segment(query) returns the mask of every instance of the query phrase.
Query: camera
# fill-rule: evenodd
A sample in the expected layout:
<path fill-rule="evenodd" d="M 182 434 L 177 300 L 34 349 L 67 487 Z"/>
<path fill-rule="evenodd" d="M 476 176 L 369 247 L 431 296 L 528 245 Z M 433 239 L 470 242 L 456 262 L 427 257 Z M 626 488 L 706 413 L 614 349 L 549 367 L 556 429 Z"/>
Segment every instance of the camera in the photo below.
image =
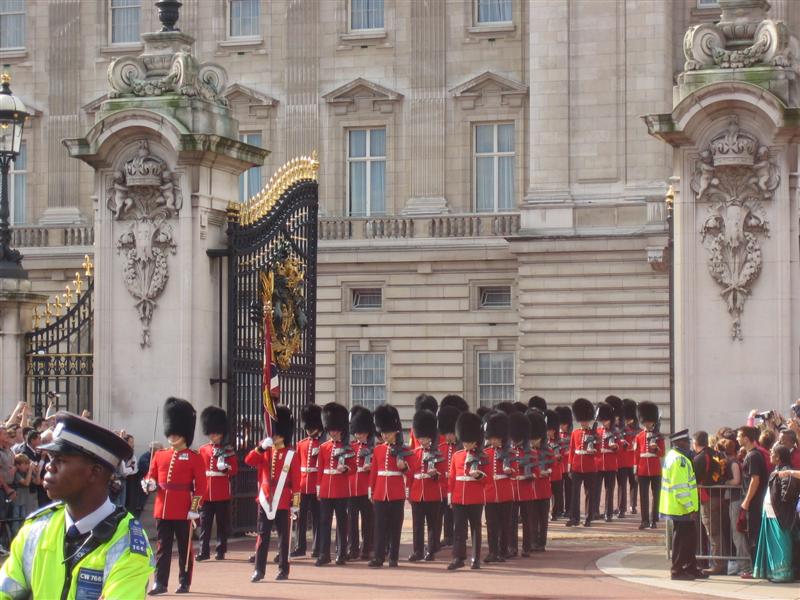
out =
<path fill-rule="evenodd" d="M 771 409 L 770 411 L 766 411 L 758 413 L 756 413 L 755 418 L 762 421 L 766 421 L 771 419 L 774 415 L 774 413 Z"/>
<path fill-rule="evenodd" d="M 792 405 L 790 409 L 793 414 L 793 418 L 800 419 L 800 404 L 794 404 L 796 405 Z"/>

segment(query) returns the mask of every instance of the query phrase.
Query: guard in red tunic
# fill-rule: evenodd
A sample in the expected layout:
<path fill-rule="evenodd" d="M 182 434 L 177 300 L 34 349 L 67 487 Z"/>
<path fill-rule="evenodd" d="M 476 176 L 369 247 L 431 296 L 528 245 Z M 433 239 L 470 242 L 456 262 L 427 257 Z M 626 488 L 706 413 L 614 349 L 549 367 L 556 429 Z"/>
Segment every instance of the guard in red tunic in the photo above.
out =
<path fill-rule="evenodd" d="M 193 441 L 196 419 L 196 411 L 188 401 L 168 397 L 164 407 L 164 433 L 171 447 L 157 452 L 152 457 L 148 474 L 141 484 L 146 493 L 157 492 L 154 509 L 157 526 L 157 541 L 155 583 L 148 595 L 157 595 L 166 593 L 169 578 L 173 539 L 178 543 L 179 586 L 175 593 L 188 593 L 192 579 L 193 559 L 191 544 L 192 521 L 199 518 L 199 506 L 206 488 L 205 465 L 200 455 L 189 447 Z"/>
<path fill-rule="evenodd" d="M 299 508 L 301 483 L 300 462 L 298 455 L 291 446 L 294 427 L 294 419 L 290 409 L 285 406 L 278 406 L 276 412 L 272 438 L 266 438 L 245 457 L 245 462 L 259 471 L 260 490 L 257 499 L 258 507 L 255 569 L 250 582 L 258 582 L 264 578 L 271 533 L 274 525 L 279 541 L 278 564 L 279 570 L 275 580 L 287 580 L 289 572 L 289 544 L 291 528 L 291 511 Z"/>
<path fill-rule="evenodd" d="M 409 447 L 404 445 L 402 437 L 402 426 L 397 409 L 391 405 L 385 404 L 376 408 L 374 415 L 375 426 L 384 443 L 375 447 L 373 458 L 373 466 L 370 472 L 370 494 L 373 502 L 375 519 L 375 549 L 374 558 L 367 564 L 371 567 L 378 568 L 383 566 L 388 545 L 389 563 L 390 568 L 398 566 L 400 539 L 404 515 L 404 505 L 407 494 L 405 473 L 414 465 L 414 453 Z"/>
<path fill-rule="evenodd" d="M 409 471 L 410 482 L 409 498 L 412 510 L 413 534 L 413 550 L 409 558 L 410 562 L 435 560 L 435 554 L 438 549 L 441 520 L 441 504 L 446 495 L 440 482 L 447 480 L 447 470 L 446 459 L 442 452 L 442 445 L 437 443 L 439 438 L 436 415 L 425 408 L 416 412 L 413 419 L 413 431 L 419 444 L 415 451 L 412 467 Z M 425 552 L 425 526 L 427 522 L 428 546 Z"/>
<path fill-rule="evenodd" d="M 337 527 L 337 548 L 336 565 L 346 565 L 348 526 L 347 510 L 348 500 L 351 495 L 349 473 L 356 468 L 355 455 L 349 443 L 348 411 L 345 407 L 335 402 L 330 402 L 322 408 L 322 420 L 329 439 L 320 446 L 318 463 L 321 470 L 319 479 L 318 494 L 320 505 L 320 553 L 315 566 L 322 566 L 330 563 L 331 534 L 333 517 L 335 512 Z"/>
<path fill-rule="evenodd" d="M 489 415 L 485 422 L 484 433 L 487 443 L 485 452 L 488 463 L 485 472 L 487 476 L 485 495 L 486 522 L 489 551 L 484 560 L 487 564 L 494 562 L 505 562 L 508 551 L 508 542 L 507 538 L 513 501 L 513 471 L 511 457 L 508 446 L 508 416 L 505 412 L 495 411 Z"/>
<path fill-rule="evenodd" d="M 464 412 L 459 415 L 456 425 L 456 434 L 464 449 L 455 452 L 449 473 L 449 501 L 452 507 L 454 520 L 453 545 L 453 561 L 447 566 L 448 570 L 455 570 L 465 566 L 467 529 L 468 523 L 472 533 L 472 569 L 480 569 L 482 516 L 485 500 L 486 474 L 482 469 L 486 467 L 486 461 L 483 455 L 481 418 L 474 413 Z"/>
<path fill-rule="evenodd" d="M 556 510 L 556 506 L 559 502 L 563 507 L 563 474 L 561 450 L 562 446 L 559 438 L 560 418 L 558 414 L 555 410 L 550 409 L 545 412 L 545 417 L 547 428 L 547 439 L 542 443 L 546 446 L 547 458 L 551 472 L 550 478 L 550 482 L 552 494 L 552 500 L 550 510 L 551 514 L 555 514 Z"/>
<path fill-rule="evenodd" d="M 550 481 L 552 457 L 547 449 L 547 432 L 546 417 L 539 411 L 529 411 L 525 414 L 529 419 L 531 426 L 531 445 L 534 455 L 534 462 L 533 495 L 531 525 L 532 552 L 544 552 L 546 544 L 551 494 L 551 485 Z"/>
<path fill-rule="evenodd" d="M 634 471 L 638 480 L 641 509 L 641 522 L 638 529 L 644 529 L 648 527 L 655 529 L 658 516 L 659 497 L 661 484 L 661 461 L 665 453 L 665 441 L 658 431 L 659 413 L 658 406 L 648 401 L 643 401 L 638 404 L 639 419 L 643 427 L 635 439 L 635 462 Z M 650 494 L 652 494 L 652 504 L 649 505 Z"/>
<path fill-rule="evenodd" d="M 619 450 L 618 431 L 614 425 L 615 414 L 613 406 L 604 402 L 597 406 L 597 418 L 601 425 L 597 430 L 599 451 L 596 455 L 597 475 L 594 500 L 594 515 L 599 515 L 601 490 L 605 489 L 605 520 L 610 523 L 613 519 L 614 492 L 617 476 Z"/>
<path fill-rule="evenodd" d="M 630 506 L 632 515 L 637 513 L 636 507 L 638 495 L 638 487 L 634 473 L 634 468 L 636 457 L 634 449 L 636 436 L 639 428 L 637 418 L 637 406 L 635 401 L 625 398 L 622 402 L 622 413 L 623 411 L 621 446 L 617 482 L 619 502 L 618 517 L 624 518 L 628 506 Z M 631 504 L 628 505 L 628 489 L 630 493 Z"/>
<path fill-rule="evenodd" d="M 561 460 L 561 466 L 563 490 L 563 497 L 554 496 L 552 520 L 556 520 L 561 517 L 570 514 L 571 488 L 572 481 L 569 471 L 569 448 L 573 424 L 573 418 L 570 406 L 558 406 L 554 409 L 559 418 L 559 424 L 558 441 Z"/>
<path fill-rule="evenodd" d="M 442 454 L 447 457 L 446 463 L 449 474 L 453 455 L 460 447 L 456 440 L 455 429 L 456 422 L 460 413 L 470 411 L 467 403 L 458 395 L 447 395 L 442 399 L 437 417 L 440 434 L 444 437 L 447 447 L 442 449 Z M 446 499 L 443 503 L 441 512 L 442 520 L 442 539 L 439 547 L 451 546 L 453 537 L 453 511 Z M 449 481 L 441 483 L 446 498 L 449 491 Z"/>
<path fill-rule="evenodd" d="M 355 455 L 356 467 L 350 474 L 350 485 L 351 495 L 348 501 L 349 545 L 348 560 L 354 560 L 363 559 L 368 560 L 372 549 L 374 516 L 372 504 L 369 497 L 369 480 L 374 448 L 375 434 L 372 412 L 363 406 L 353 406 L 350 411 L 350 433 L 355 438 L 351 442 L 351 446 Z M 361 534 L 361 546 L 359 549 L 359 529 Z"/>
<path fill-rule="evenodd" d="M 195 558 L 200 561 L 209 559 L 210 553 L 209 549 L 212 525 L 215 518 L 217 525 L 217 545 L 215 549 L 215 560 L 224 560 L 230 528 L 231 479 L 238 473 L 238 461 L 233 447 L 224 442 L 228 431 L 227 413 L 221 408 L 209 406 L 201 414 L 201 422 L 204 434 L 209 437 L 210 442 L 200 447 L 198 451 L 206 467 L 206 489 L 203 495 L 203 504 L 200 513 L 200 551 Z"/>
<path fill-rule="evenodd" d="M 317 494 L 319 469 L 318 464 L 318 457 L 323 429 L 320 406 L 313 404 L 305 404 L 301 411 L 301 422 L 307 437 L 297 443 L 297 453 L 300 459 L 301 485 L 300 507 L 297 517 L 295 544 L 290 556 L 295 557 L 305 556 L 307 548 L 307 534 L 308 516 L 311 515 L 312 537 L 312 551 L 311 555 L 314 559 L 319 556 L 319 500 Z"/>
<path fill-rule="evenodd" d="M 418 394 L 415 400 L 415 414 L 420 410 L 425 409 L 431 412 L 435 415 L 437 414 L 439 406 L 436 398 L 428 394 Z M 412 426 L 409 431 L 409 444 L 410 448 L 415 450 L 419 445 Z M 443 441 L 443 438 L 438 438 L 435 442 L 437 443 Z"/>
<path fill-rule="evenodd" d="M 512 485 L 514 505 L 508 538 L 512 556 L 517 553 L 519 544 L 518 523 L 522 522 L 522 542 L 521 557 L 529 557 L 532 548 L 531 537 L 531 527 L 533 492 L 532 482 L 534 474 L 533 456 L 530 446 L 530 422 L 524 413 L 518 411 L 509 415 L 509 438 L 511 443 L 510 450 L 513 469 Z"/>
<path fill-rule="evenodd" d="M 566 522 L 567 527 L 575 526 L 580 523 L 581 503 L 581 486 L 584 488 L 588 503 L 588 509 L 583 526 L 590 526 L 592 518 L 591 512 L 593 505 L 596 473 L 597 435 L 593 424 L 594 418 L 594 407 L 590 401 L 584 398 L 579 398 L 572 404 L 572 411 L 580 426 L 572 432 L 570 441 L 569 454 L 569 469 L 572 479 L 572 485 L 570 505 L 570 519 Z"/>

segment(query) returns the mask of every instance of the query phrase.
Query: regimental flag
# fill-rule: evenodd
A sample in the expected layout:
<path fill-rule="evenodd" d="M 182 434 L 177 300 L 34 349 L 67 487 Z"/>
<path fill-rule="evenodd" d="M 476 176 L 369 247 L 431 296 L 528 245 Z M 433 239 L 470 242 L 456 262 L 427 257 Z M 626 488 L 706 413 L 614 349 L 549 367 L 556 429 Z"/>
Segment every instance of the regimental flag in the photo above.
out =
<path fill-rule="evenodd" d="M 268 437 L 272 437 L 272 422 L 276 417 L 275 401 L 280 397 L 280 386 L 277 366 L 274 362 L 271 340 L 271 311 L 267 306 L 267 310 L 264 311 L 264 343 L 263 366 L 262 393 L 263 397 L 265 428 L 265 432 Z"/>

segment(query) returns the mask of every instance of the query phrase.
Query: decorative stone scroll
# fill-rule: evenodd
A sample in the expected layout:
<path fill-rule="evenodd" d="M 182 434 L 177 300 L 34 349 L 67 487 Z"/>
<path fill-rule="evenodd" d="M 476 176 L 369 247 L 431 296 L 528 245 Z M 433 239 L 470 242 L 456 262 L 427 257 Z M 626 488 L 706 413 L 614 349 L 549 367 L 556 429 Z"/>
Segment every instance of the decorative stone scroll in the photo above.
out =
<path fill-rule="evenodd" d="M 741 319 L 746 298 L 751 294 L 753 285 L 761 272 L 762 264 L 761 238 L 769 237 L 769 223 L 761 203 L 771 199 L 780 182 L 778 167 L 770 161 L 769 148 L 760 144 L 754 136 L 740 130 L 737 116 L 730 116 L 725 132 L 712 139 L 707 150 L 702 151 L 691 180 L 691 186 L 697 202 L 710 202 L 708 214 L 700 230 L 702 242 L 708 254 L 708 266 L 711 276 L 722 288 L 721 295 L 732 318 L 731 335 L 734 340 L 742 340 Z"/>
<path fill-rule="evenodd" d="M 141 140 L 135 157 L 126 162 L 122 170 L 114 172 L 111 184 L 107 191 L 107 205 L 115 221 L 130 221 L 129 227 L 116 241 L 116 250 L 126 258 L 123 274 L 127 290 L 136 300 L 136 307 L 142 328 L 141 347 L 150 346 L 150 326 L 157 299 L 165 288 L 169 274 L 167 256 L 176 252 L 176 245 L 173 238 L 173 228 L 169 221 L 177 216 L 182 206 L 182 200 L 178 178 L 168 167 L 165 161 L 151 153 L 147 140 Z"/>

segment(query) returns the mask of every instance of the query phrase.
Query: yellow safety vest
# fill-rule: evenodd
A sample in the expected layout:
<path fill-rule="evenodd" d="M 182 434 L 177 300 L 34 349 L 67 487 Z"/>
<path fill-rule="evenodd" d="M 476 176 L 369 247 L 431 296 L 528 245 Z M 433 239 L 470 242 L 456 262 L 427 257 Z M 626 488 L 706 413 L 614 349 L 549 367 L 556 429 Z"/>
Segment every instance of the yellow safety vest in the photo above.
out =
<path fill-rule="evenodd" d="M 659 513 L 668 516 L 684 516 L 699 510 L 699 499 L 694 470 L 692 462 L 689 458 L 672 448 L 666 455 L 662 472 L 662 483 L 659 504 Z"/>
<path fill-rule="evenodd" d="M 67 574 L 64 562 L 65 524 L 65 506 L 59 503 L 44 508 L 34 513 L 27 519 L 12 543 L 10 555 L 0 570 L 0 600 L 21 600 L 31 598 L 38 600 L 84 600 L 136 600 L 145 598 L 148 580 L 154 568 L 154 559 L 149 543 L 140 523 L 129 514 L 122 518 L 111 538 L 80 559 L 71 571 L 68 592 L 63 596 Z"/>

